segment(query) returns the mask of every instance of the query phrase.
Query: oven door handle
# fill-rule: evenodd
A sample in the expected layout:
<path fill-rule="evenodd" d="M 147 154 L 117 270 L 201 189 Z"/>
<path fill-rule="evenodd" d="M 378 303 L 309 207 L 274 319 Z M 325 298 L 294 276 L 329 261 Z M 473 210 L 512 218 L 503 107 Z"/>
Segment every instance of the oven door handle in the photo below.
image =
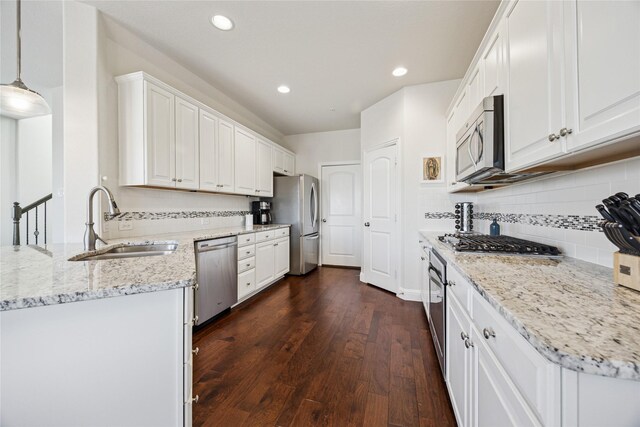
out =
<path fill-rule="evenodd" d="M 428 270 L 430 272 L 434 272 L 437 278 L 442 285 L 445 283 L 440 272 L 431 264 L 430 263 Z"/>

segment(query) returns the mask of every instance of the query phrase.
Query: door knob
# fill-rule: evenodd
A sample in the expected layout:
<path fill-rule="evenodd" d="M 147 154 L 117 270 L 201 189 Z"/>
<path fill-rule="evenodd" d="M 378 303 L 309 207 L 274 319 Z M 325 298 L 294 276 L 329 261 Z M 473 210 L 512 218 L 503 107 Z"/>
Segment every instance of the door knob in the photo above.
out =
<path fill-rule="evenodd" d="M 365 222 L 364 225 L 365 227 L 369 227 L 370 225 L 370 223 L 369 222 Z"/>
<path fill-rule="evenodd" d="M 572 129 L 563 128 L 559 131 L 559 135 L 562 137 L 566 137 L 567 135 L 572 133 Z"/>
<path fill-rule="evenodd" d="M 323 223 L 326 223 L 327 221 L 324 217 L 322 220 Z"/>
<path fill-rule="evenodd" d="M 556 136 L 558 135 L 551 133 L 553 134 L 549 134 L 548 139 L 548 140 L 552 142 L 559 138 L 559 136 Z"/>

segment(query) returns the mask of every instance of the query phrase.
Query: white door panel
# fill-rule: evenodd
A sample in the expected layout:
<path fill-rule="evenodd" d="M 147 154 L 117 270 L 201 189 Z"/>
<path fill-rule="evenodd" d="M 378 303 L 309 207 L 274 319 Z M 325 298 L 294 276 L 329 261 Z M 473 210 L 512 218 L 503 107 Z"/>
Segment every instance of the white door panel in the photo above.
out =
<path fill-rule="evenodd" d="M 234 148 L 235 144 L 234 137 L 234 125 L 231 123 L 223 120 L 219 120 L 218 131 L 217 157 L 218 177 L 218 183 L 220 191 L 227 192 L 233 192 L 235 185 L 234 179 L 235 173 L 234 168 L 235 152 Z"/>
<path fill-rule="evenodd" d="M 361 166 L 356 164 L 349 165 L 323 166 L 321 175 L 322 215 L 322 263 L 330 265 L 361 266 L 361 229 L 362 225 L 361 206 Z"/>
<path fill-rule="evenodd" d="M 218 172 L 217 165 L 218 161 L 217 150 L 218 118 L 212 114 L 206 111 L 201 109 L 199 118 L 200 140 L 200 154 L 199 158 L 200 164 L 200 180 L 199 189 L 206 190 L 215 191 L 219 190 L 218 183 Z"/>
<path fill-rule="evenodd" d="M 176 155 L 176 168 L 177 188 L 197 190 L 199 187 L 199 111 L 198 107 L 178 97 L 177 96 L 175 106 Z"/>
<path fill-rule="evenodd" d="M 398 193 L 396 171 L 396 144 L 365 153 L 364 174 L 364 246 L 363 275 L 365 281 L 395 293 L 398 289 L 397 282 L 396 264 L 397 248 L 396 211 L 398 201 L 396 197 Z"/>
<path fill-rule="evenodd" d="M 167 91 L 146 81 L 145 85 L 146 97 L 146 112 L 147 158 L 147 184 L 152 186 L 175 187 L 175 124 L 174 120 L 175 96 Z"/>

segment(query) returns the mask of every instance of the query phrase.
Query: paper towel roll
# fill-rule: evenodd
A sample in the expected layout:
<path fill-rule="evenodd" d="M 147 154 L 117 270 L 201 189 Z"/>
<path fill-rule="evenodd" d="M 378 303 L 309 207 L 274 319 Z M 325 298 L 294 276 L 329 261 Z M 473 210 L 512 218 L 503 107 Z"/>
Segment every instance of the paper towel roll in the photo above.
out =
<path fill-rule="evenodd" d="M 249 214 L 245 216 L 245 229 L 248 230 L 252 230 L 253 228 L 253 215 L 251 214 Z"/>

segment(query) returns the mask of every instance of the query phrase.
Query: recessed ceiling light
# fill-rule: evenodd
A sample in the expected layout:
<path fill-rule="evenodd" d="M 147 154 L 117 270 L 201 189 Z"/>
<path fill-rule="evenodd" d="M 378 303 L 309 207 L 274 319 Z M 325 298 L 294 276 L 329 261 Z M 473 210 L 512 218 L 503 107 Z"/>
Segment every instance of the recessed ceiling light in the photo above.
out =
<path fill-rule="evenodd" d="M 225 16 L 221 15 L 215 15 L 211 17 L 211 23 L 217 28 L 223 31 L 228 31 L 232 29 L 233 29 L 234 25 L 233 21 L 229 18 Z"/>
<path fill-rule="evenodd" d="M 288 86 L 284 85 L 280 85 L 277 89 L 279 93 L 286 94 L 290 92 L 290 88 Z"/>
<path fill-rule="evenodd" d="M 392 73 L 394 77 L 400 77 L 406 75 L 408 71 L 406 68 L 402 67 L 398 67 L 394 69 Z"/>

